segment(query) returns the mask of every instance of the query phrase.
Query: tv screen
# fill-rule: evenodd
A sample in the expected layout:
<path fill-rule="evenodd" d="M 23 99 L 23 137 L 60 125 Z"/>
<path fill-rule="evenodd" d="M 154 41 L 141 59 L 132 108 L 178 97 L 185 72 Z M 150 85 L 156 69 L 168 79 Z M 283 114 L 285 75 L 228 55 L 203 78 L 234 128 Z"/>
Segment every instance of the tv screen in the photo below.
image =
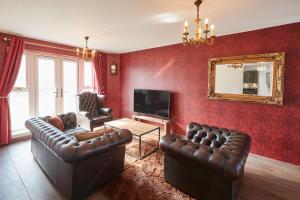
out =
<path fill-rule="evenodd" d="M 170 92 L 168 91 L 153 90 L 135 89 L 134 92 L 134 112 L 157 116 L 164 118 L 169 118 L 169 114 L 170 96 Z"/>

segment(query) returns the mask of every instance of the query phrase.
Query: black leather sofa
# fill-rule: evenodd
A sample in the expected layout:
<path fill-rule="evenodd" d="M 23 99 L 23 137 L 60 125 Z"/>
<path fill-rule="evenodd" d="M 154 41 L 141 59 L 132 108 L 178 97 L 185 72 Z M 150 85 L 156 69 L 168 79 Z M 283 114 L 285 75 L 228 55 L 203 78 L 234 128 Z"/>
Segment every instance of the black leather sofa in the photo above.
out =
<path fill-rule="evenodd" d="M 165 181 L 194 198 L 204 200 L 232 200 L 237 199 L 238 192 L 243 178 L 244 168 L 251 144 L 251 139 L 247 134 L 236 131 L 198 124 L 193 122 L 188 124 L 185 138 L 181 138 L 176 135 L 165 135 L 160 141 L 160 147 L 164 152 L 164 175 Z"/>
<path fill-rule="evenodd" d="M 76 117 L 77 116 L 73 113 L 59 115 L 65 125 L 65 130 L 61 131 L 55 127 L 47 123 L 45 119 L 37 118 L 33 118 L 26 121 L 25 124 L 32 134 L 32 138 L 31 149 L 34 157 L 48 177 L 60 192 L 64 195 L 66 199 L 80 199 L 93 190 L 104 184 L 114 177 L 120 175 L 124 168 L 125 145 L 132 141 L 132 134 L 127 130 L 116 131 L 106 135 L 86 141 L 78 142 L 73 136 L 75 133 L 85 131 L 85 130 L 77 126 Z"/>

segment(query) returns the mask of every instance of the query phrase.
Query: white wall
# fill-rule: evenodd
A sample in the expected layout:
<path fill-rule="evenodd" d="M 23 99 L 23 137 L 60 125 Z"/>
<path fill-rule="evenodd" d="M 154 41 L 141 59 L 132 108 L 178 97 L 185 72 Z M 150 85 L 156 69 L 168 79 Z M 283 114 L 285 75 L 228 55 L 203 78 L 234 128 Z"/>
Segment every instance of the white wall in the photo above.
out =
<path fill-rule="evenodd" d="M 215 92 L 218 93 L 223 93 L 238 94 L 242 94 L 243 92 L 243 69 L 241 68 L 237 69 L 233 68 L 228 68 L 227 65 L 217 65 L 216 70 L 216 75 Z"/>
<path fill-rule="evenodd" d="M 216 93 L 239 94 L 243 94 L 243 82 L 244 70 L 247 71 L 251 71 L 256 70 L 259 65 L 258 63 L 252 64 L 254 63 L 246 63 L 248 64 L 244 64 L 244 67 L 235 69 L 236 68 L 231 68 L 227 67 L 227 64 L 221 65 L 217 65 L 216 70 L 216 74 L 215 91 Z M 265 71 L 258 71 L 258 81 L 257 86 L 258 94 L 256 95 L 265 96 L 271 96 L 272 94 L 272 63 L 265 63 L 266 69 Z M 267 81 L 267 73 L 270 73 L 270 86 L 268 86 Z"/>
<path fill-rule="evenodd" d="M 258 71 L 258 94 L 256 95 L 263 96 L 271 96 L 272 94 L 272 64 L 271 62 L 263 64 L 266 66 L 266 71 Z M 245 65 L 245 71 L 248 71 L 257 70 L 257 66 L 260 66 L 256 64 L 257 65 L 248 64 L 250 65 Z M 270 87 L 268 86 L 267 81 L 267 73 L 270 73 Z"/>

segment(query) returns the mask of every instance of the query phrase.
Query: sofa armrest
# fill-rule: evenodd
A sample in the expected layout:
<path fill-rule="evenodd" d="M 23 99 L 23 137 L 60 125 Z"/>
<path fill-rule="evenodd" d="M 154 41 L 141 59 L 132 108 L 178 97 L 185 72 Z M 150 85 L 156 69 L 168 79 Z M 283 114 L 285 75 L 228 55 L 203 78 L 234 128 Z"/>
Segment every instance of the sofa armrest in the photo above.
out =
<path fill-rule="evenodd" d="M 112 110 L 113 109 L 109 108 L 102 107 L 98 109 L 99 114 L 108 115 L 109 117 L 112 113 Z"/>
<path fill-rule="evenodd" d="M 233 152 L 232 154 L 230 151 L 225 151 L 221 148 L 214 148 L 204 145 L 199 144 L 188 140 L 181 140 L 178 136 L 174 135 L 165 135 L 160 141 L 160 148 L 166 153 L 177 159 L 182 160 L 188 160 L 193 162 L 202 167 L 208 168 L 212 170 L 221 175 L 231 179 L 239 179 L 243 174 L 243 169 L 245 162 L 246 157 L 237 155 Z M 247 158 L 248 153 L 246 153 Z"/>

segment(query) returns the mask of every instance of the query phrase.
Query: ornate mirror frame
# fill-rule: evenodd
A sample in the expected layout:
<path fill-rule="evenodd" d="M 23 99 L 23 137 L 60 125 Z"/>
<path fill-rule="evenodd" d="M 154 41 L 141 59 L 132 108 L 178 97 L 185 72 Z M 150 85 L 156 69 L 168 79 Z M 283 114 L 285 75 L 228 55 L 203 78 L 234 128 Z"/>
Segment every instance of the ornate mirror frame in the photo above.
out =
<path fill-rule="evenodd" d="M 232 101 L 249 102 L 270 104 L 283 105 L 284 83 L 285 54 L 283 51 L 278 53 L 259 54 L 253 55 L 249 55 L 229 57 L 213 58 L 209 60 L 208 79 L 208 99 L 228 100 Z M 272 92 L 272 96 L 263 96 L 244 94 L 235 94 L 215 93 L 216 71 L 216 66 L 222 64 L 232 64 L 253 63 L 257 62 L 273 62 L 273 77 Z"/>

